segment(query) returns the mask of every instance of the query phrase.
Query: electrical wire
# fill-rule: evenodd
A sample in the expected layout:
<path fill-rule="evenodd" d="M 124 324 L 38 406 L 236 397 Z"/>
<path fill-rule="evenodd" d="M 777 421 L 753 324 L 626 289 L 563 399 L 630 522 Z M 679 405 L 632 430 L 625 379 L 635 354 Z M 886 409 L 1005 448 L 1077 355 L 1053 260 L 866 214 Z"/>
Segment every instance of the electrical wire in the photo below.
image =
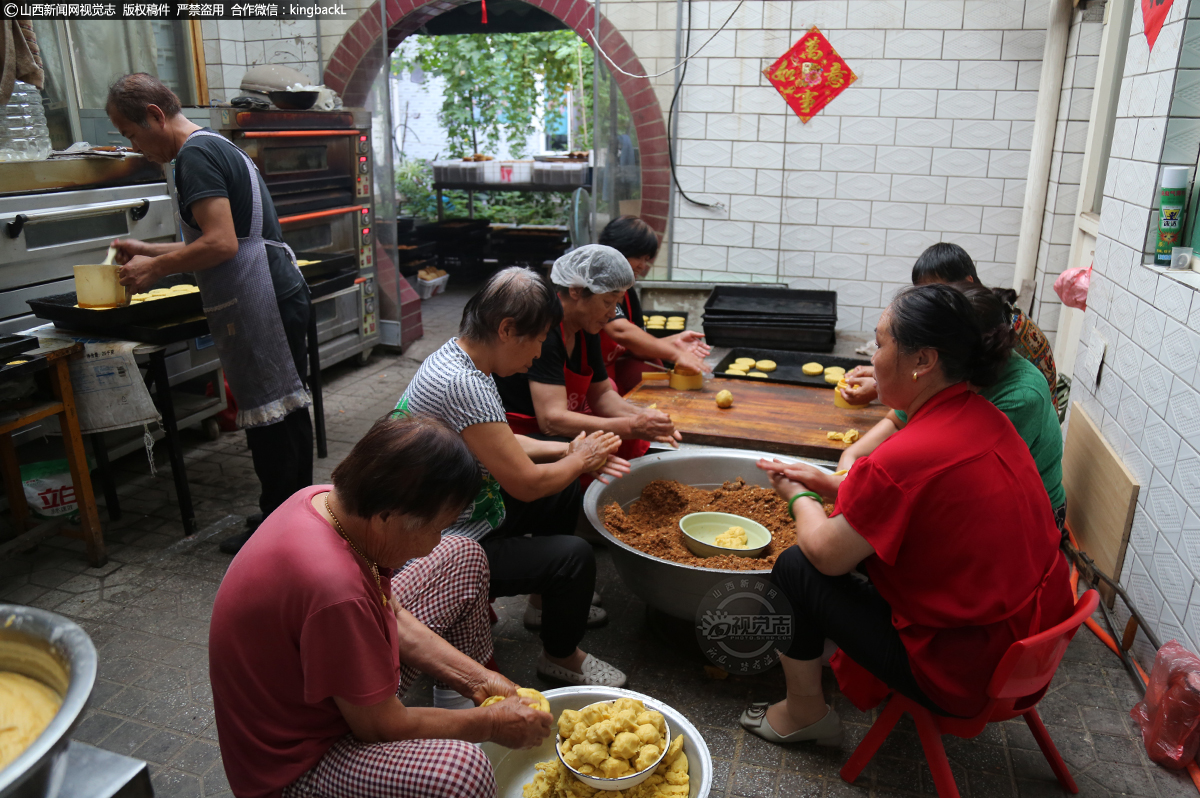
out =
<path fill-rule="evenodd" d="M 1085 624 L 1098 640 L 1124 661 L 1126 659 L 1133 664 L 1141 680 L 1140 684 L 1134 683 L 1143 693 L 1149 682 L 1149 676 L 1135 658 L 1123 651 L 1113 636 L 1100 627 L 1094 618 L 1089 617 L 1085 620 Z M 1200 766 L 1193 760 L 1187 763 L 1186 770 L 1196 788 L 1200 793 Z M 1071 559 L 1070 578 L 1070 584 L 1073 595 L 1077 594 L 1080 575 L 1077 565 Z M 1068 525 L 1067 530 L 1071 546 L 1078 550 L 1078 545 L 1074 535 Z"/>
<path fill-rule="evenodd" d="M 595 48 L 611 66 L 615 70 L 628 77 L 650 79 L 657 78 L 679 69 L 685 65 L 687 61 L 696 56 L 728 26 L 739 9 L 744 4 L 745 0 L 740 0 L 728 18 L 696 52 L 684 58 L 674 66 L 658 73 L 645 75 L 637 75 L 626 71 L 616 64 L 602 48 L 591 30 L 585 32 L 592 40 Z M 690 28 L 690 0 L 689 1 L 689 30 Z"/>
<path fill-rule="evenodd" d="M 677 167 L 674 150 L 671 145 L 674 140 L 672 134 L 673 126 L 675 122 L 675 110 L 678 100 L 687 72 L 687 63 L 691 56 L 687 55 L 690 50 L 690 40 L 692 28 L 692 0 L 687 0 L 688 19 L 684 47 L 685 58 L 681 60 L 680 64 L 683 68 L 679 75 L 673 95 L 668 109 L 667 124 L 667 130 L 669 165 L 672 181 L 682 198 L 693 205 L 706 208 L 721 209 L 725 207 L 722 203 L 707 203 L 692 198 L 682 187 L 677 176 Z"/>

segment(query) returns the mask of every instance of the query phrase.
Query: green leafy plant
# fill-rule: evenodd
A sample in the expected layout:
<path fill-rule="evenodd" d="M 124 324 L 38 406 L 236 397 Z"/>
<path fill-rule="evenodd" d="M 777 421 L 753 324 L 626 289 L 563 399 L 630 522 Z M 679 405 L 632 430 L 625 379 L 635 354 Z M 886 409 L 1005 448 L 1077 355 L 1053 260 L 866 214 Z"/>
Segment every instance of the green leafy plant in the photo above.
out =
<path fill-rule="evenodd" d="M 537 110 L 541 104 L 547 115 L 561 111 L 569 89 L 590 109 L 593 53 L 572 30 L 525 34 L 478 34 L 412 37 L 415 44 L 407 54 L 398 49 L 391 60 L 392 74 L 400 75 L 418 68 L 427 75 L 444 78 L 444 100 L 437 119 L 449 138 L 449 156 L 461 158 L 476 152 L 497 154 L 503 139 L 516 158 L 523 156 L 526 140 L 534 133 Z M 586 124 L 588 110 L 581 113 L 581 129 L 575 147 L 589 150 L 592 140 Z"/>
<path fill-rule="evenodd" d="M 497 223 L 520 224 L 566 224 L 568 200 L 567 194 L 493 191 L 480 191 L 475 193 L 475 212 L 477 216 L 486 217 Z M 437 194 L 432 187 L 433 179 L 432 167 L 429 161 L 422 159 L 405 159 L 396 167 L 396 191 L 398 196 L 400 213 L 426 219 L 435 219 L 437 215 Z M 465 215 L 469 205 L 466 191 L 452 190 L 443 192 L 443 207 L 447 216 Z"/>

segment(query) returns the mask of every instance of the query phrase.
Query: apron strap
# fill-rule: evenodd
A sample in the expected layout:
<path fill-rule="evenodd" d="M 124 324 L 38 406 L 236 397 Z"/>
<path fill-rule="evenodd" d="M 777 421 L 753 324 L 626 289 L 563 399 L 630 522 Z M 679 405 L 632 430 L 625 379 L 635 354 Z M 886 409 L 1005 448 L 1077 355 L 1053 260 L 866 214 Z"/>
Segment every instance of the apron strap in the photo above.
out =
<path fill-rule="evenodd" d="M 190 134 L 188 140 L 193 136 L 211 136 L 226 142 L 233 146 L 237 152 L 242 158 L 247 168 L 250 181 L 252 204 L 252 216 L 249 234 L 245 240 L 254 241 L 263 239 L 262 233 L 263 227 L 263 206 L 260 188 L 262 184 L 256 165 L 242 149 L 228 139 L 214 132 L 204 129 L 199 129 Z"/>

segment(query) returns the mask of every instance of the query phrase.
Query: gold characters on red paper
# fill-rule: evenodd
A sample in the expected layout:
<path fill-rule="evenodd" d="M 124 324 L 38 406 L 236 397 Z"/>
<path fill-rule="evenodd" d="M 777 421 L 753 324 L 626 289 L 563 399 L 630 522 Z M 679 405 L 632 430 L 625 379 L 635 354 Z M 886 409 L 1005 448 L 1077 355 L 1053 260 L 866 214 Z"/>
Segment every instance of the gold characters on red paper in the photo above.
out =
<path fill-rule="evenodd" d="M 858 78 L 817 27 L 813 27 L 782 56 L 764 71 L 764 75 L 780 93 L 795 113 L 806 123 Z"/>

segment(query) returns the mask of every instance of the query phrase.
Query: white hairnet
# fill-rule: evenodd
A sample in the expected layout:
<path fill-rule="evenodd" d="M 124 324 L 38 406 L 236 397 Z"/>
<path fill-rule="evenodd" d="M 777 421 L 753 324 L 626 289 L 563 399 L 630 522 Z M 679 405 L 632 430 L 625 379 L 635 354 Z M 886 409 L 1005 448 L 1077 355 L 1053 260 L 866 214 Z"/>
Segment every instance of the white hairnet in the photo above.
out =
<path fill-rule="evenodd" d="M 554 263 L 551 273 L 551 281 L 557 286 L 567 288 L 573 287 L 586 288 L 596 294 L 602 294 L 627 291 L 635 283 L 635 275 L 626 257 L 614 248 L 602 245 L 585 245 L 565 254 Z"/>

